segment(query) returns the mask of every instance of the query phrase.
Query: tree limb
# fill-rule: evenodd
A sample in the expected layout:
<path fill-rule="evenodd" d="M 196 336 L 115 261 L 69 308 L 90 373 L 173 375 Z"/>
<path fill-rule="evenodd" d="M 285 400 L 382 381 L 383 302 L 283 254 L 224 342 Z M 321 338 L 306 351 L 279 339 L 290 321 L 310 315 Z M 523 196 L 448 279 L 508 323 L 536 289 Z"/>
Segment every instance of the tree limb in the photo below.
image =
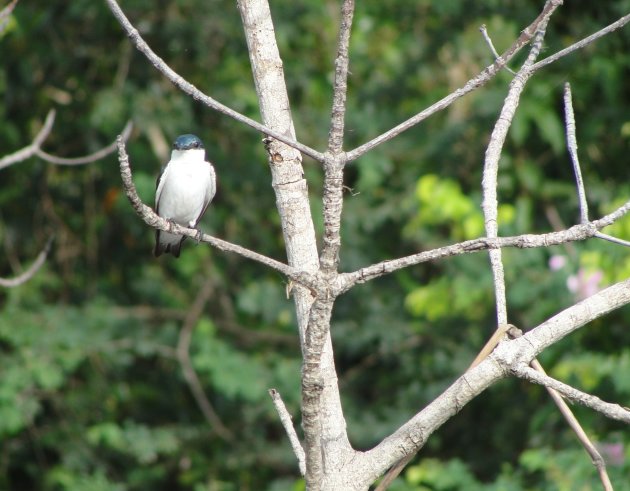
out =
<path fill-rule="evenodd" d="M 488 358 L 460 377 L 446 390 L 395 432 L 372 449 L 360 455 L 356 462 L 366 479 L 365 483 L 371 483 L 387 469 L 410 454 L 418 451 L 426 442 L 429 436 L 479 394 L 500 379 L 508 375 L 517 367 L 528 364 L 546 348 L 590 322 L 610 312 L 630 303 L 630 279 L 615 284 L 566 309 L 542 323 L 519 338 L 500 343 Z"/>
<path fill-rule="evenodd" d="M 512 369 L 512 373 L 516 376 L 530 382 L 544 387 L 553 389 L 572 402 L 579 404 L 594 410 L 609 418 L 630 424 L 630 410 L 627 409 L 617 404 L 606 402 L 595 396 L 588 394 L 532 368 L 525 364 L 519 364 Z"/>
<path fill-rule="evenodd" d="M 116 0 L 106 0 L 110 9 L 127 34 L 129 38 L 139 51 L 145 55 L 152 65 L 177 87 L 184 92 L 213 110 L 217 111 L 282 142 L 320 162 L 324 160 L 324 155 L 305 145 L 298 142 L 284 133 L 257 122 L 219 102 L 205 94 L 170 68 L 148 45 L 125 15 Z"/>
<path fill-rule="evenodd" d="M 453 102 L 476 89 L 481 87 L 491 80 L 532 38 L 541 23 L 547 20 L 562 3 L 562 0 L 551 0 L 546 2 L 542 11 L 534 21 L 526 28 L 522 32 L 515 42 L 492 64 L 487 67 L 476 76 L 469 80 L 463 87 L 458 89 L 419 113 L 393 128 L 347 153 L 347 161 L 350 162 L 355 160 L 377 146 L 395 137 L 426 119 L 430 116 L 450 106 Z"/>
<path fill-rule="evenodd" d="M 331 124 L 329 132 L 328 150 L 332 155 L 337 154 L 342 151 L 344 132 L 344 123 L 346 108 L 347 86 L 347 80 L 349 64 L 349 47 L 350 35 L 355 7 L 354 0 L 344 0 L 342 7 L 339 37 L 338 41 L 337 54 L 335 61 L 335 74 L 333 90 L 333 102 L 331 114 Z"/>
<path fill-rule="evenodd" d="M 498 237 L 498 200 L 497 195 L 499 162 L 507 134 L 511 125 L 523 91 L 526 84 L 531 75 L 528 70 L 539 54 L 541 48 L 549 18 L 549 16 L 538 25 L 530 52 L 525 62 L 511 83 L 508 93 L 492 132 L 486 151 L 483 171 L 482 186 L 483 198 L 482 207 L 487 238 L 494 238 Z M 504 271 L 501 248 L 496 248 L 489 251 L 495 294 L 497 325 L 500 326 L 508 323 Z M 552 2 L 548 1 L 545 7 L 550 6 Z"/>
<path fill-rule="evenodd" d="M 591 238 L 596 236 L 598 230 L 610 225 L 625 215 L 630 211 L 630 200 L 611 213 L 597 220 L 584 224 L 575 225 L 565 230 L 541 234 L 525 234 L 516 236 L 491 238 L 485 237 L 470 240 L 426 251 L 395 259 L 382 261 L 349 273 L 343 273 L 338 277 L 336 293 L 343 293 L 354 286 L 394 272 L 409 266 L 448 257 L 472 253 L 492 249 L 511 247 L 524 249 L 529 248 L 547 247 Z"/>
<path fill-rule="evenodd" d="M 324 280 L 311 291 L 301 288 L 293 289 L 304 361 L 302 373 L 302 415 L 307 489 L 321 489 L 324 463 L 342 462 L 348 454 L 353 452 L 347 439 L 334 362 L 329 327 L 332 298 L 326 295 L 327 286 Z M 283 143 L 271 140 L 267 146 L 273 186 L 284 235 L 289 265 L 311 272 L 320 271 L 314 229 L 300 155 Z M 293 137 L 294 131 L 282 68 L 282 64 L 275 39 L 274 28 L 267 0 L 239 0 L 238 5 L 241 14 L 263 120 L 267 126 Z"/>
<path fill-rule="evenodd" d="M 616 21 L 587 37 L 536 63 L 530 67 L 531 72 L 535 72 L 555 62 L 561 58 L 581 49 L 590 44 L 596 41 L 602 37 L 619 29 L 630 22 L 630 14 L 627 14 Z"/>
<path fill-rule="evenodd" d="M 294 453 L 297 459 L 301 475 L 304 476 L 306 472 L 305 459 L 305 455 L 304 450 L 299 441 L 297 434 L 293 425 L 291 417 L 278 391 L 272 388 L 268 391 L 278 414 L 281 422 L 290 441 Z"/>
<path fill-rule="evenodd" d="M 56 111 L 52 108 L 47 115 L 44 124 L 33 140 L 31 144 L 11 154 L 7 155 L 0 159 L 0 170 L 16 163 L 21 162 L 31 157 L 36 156 L 50 163 L 58 165 L 80 165 L 94 162 L 114 152 L 117 146 L 116 141 L 101 149 L 89 155 L 75 158 L 64 158 L 55 156 L 42 150 L 41 147 L 52 131 L 56 115 Z M 131 132 L 133 126 L 130 120 L 124 128 L 122 134 L 123 140 L 127 140 Z"/>

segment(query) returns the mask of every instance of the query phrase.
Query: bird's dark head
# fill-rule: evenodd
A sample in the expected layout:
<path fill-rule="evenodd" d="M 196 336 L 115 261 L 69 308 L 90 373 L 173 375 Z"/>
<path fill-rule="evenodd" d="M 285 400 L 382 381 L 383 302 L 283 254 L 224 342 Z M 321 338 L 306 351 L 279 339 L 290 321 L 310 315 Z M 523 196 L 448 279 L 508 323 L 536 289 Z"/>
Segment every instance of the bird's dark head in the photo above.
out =
<path fill-rule="evenodd" d="M 196 135 L 190 134 L 186 134 L 178 136 L 173 145 L 173 149 L 176 150 L 204 149 L 203 143 Z"/>

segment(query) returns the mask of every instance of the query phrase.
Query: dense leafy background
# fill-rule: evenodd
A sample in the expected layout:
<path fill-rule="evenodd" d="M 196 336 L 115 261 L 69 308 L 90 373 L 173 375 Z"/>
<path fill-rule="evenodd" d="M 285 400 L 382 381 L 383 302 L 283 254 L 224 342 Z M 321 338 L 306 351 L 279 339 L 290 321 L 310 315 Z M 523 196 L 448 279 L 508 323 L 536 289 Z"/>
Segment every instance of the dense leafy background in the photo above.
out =
<path fill-rule="evenodd" d="M 52 258 L 29 284 L 0 292 L 0 489 L 65 491 L 216 490 L 301 490 L 296 466 L 265 389 L 278 387 L 294 416 L 299 414 L 299 353 L 291 302 L 285 298 L 283 279 L 258 265 L 187 242 L 180 260 L 151 257 L 152 232 L 138 220 L 122 194 L 114 156 L 85 167 L 56 167 L 35 158 L 0 172 L 0 276 L 16 275 L 38 252 L 52 232 L 56 237 Z M 202 226 L 212 233 L 280 259 L 285 257 L 261 136 L 194 103 L 171 86 L 130 45 L 102 1 L 32 2 L 21 0 L 0 40 L 0 156 L 27 145 L 52 107 L 58 118 L 44 149 L 63 156 L 83 155 L 111 142 L 130 117 L 136 125 L 129 147 L 141 196 L 151 203 L 155 177 L 175 135 L 190 131 L 202 136 L 219 173 L 219 192 Z M 464 370 L 493 328 L 493 296 L 486 255 L 481 254 L 422 265 L 360 287 L 338 300 L 332 333 L 349 429 L 355 447 L 368 448 L 428 402 Z M 592 216 L 600 216 L 628 198 L 630 32 L 627 28 L 539 73 L 527 87 L 500 166 L 501 234 L 542 232 L 576 222 L 578 216 L 571 170 L 563 139 L 561 98 L 564 81 L 572 82 L 582 161 Z M 408 133 L 370 153 L 348 169 L 341 262 L 344 270 L 482 234 L 479 183 L 485 145 L 511 78 L 505 72 L 488 85 Z M 501 51 L 536 14 L 543 1 L 444 2 L 389 0 L 358 3 L 353 34 L 347 148 L 364 142 L 455 89 L 492 60 L 477 28 L 485 23 Z M 395 490 L 598 490 L 594 468 L 541 388 L 508 379 L 482 395 L 432 437 L 415 462 L 396 483 Z M 124 1 L 124 8 L 148 42 L 175 70 L 209 94 L 252 117 L 259 117 L 242 30 L 234 2 L 221 0 Z M 592 241 L 545 250 L 505 251 L 510 320 L 526 329 L 599 287 L 630 276 L 630 257 L 626 248 Z M 272 2 L 298 134 L 305 143 L 323 149 L 327 133 L 338 1 Z M 630 312 L 623 308 L 546 351 L 541 358 L 552 374 L 607 399 L 627 405 L 630 398 Z M 616 19 L 630 9 L 629 0 L 566 3 L 552 21 L 543 53 L 551 53 Z M 234 438 L 222 440 L 206 422 L 189 391 L 173 352 L 188 309 L 201 290 L 211 293 L 194 332 L 191 356 L 209 399 Z M 581 408 L 575 410 L 608 459 L 617 489 L 630 489 L 630 434 L 627 428 Z M 316 222 L 320 227 L 320 168 L 306 160 Z M 629 218 L 613 226 L 609 232 L 630 239 Z"/>

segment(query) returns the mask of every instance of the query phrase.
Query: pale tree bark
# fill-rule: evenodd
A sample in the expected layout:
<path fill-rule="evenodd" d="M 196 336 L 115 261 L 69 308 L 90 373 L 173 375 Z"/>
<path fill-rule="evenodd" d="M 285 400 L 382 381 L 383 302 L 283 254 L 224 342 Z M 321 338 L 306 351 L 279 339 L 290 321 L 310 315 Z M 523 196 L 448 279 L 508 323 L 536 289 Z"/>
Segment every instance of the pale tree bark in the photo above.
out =
<path fill-rule="evenodd" d="M 344 125 L 354 0 L 341 1 L 341 20 L 336 57 L 330 129 L 326 149 L 323 153 L 300 143 L 294 129 L 281 60 L 267 0 L 238 0 L 263 123 L 247 118 L 205 94 L 179 76 L 152 51 L 126 17 L 115 0 L 105 0 L 133 43 L 165 77 L 201 103 L 265 134 L 271 178 L 287 252 L 286 264 L 229 242 L 165 221 L 140 201 L 134 187 L 124 143 L 119 140 L 119 158 L 125 191 L 139 215 L 152 227 L 197 238 L 221 250 L 235 253 L 282 273 L 290 280 L 296 311 L 303 358 L 301 423 L 303 432 L 302 442 L 277 391 L 270 392 L 309 490 L 366 490 L 390 468 L 398 469 L 423 447 L 430 436 L 471 400 L 500 379 L 513 375 L 547 387 L 562 405 L 562 396 L 622 422 L 630 422 L 630 411 L 548 377 L 534 359 L 541 351 L 597 318 L 630 303 L 630 280 L 619 282 L 566 309 L 522 335 L 506 340 L 504 336 L 511 329 L 500 330 L 482 357 L 437 398 L 414 414 L 408 421 L 372 449 L 364 452 L 354 450 L 348 438 L 334 363 L 330 332 L 335 298 L 359 284 L 426 261 L 489 250 L 496 294 L 497 325 L 503 329 L 508 321 L 501 249 L 505 247 L 543 247 L 603 236 L 601 230 L 630 212 L 630 200 L 608 215 L 589 222 L 581 192 L 581 223 L 552 233 L 499 237 L 497 222 L 497 179 L 503 146 L 525 84 L 539 69 L 628 24 L 629 15 L 572 45 L 537 62 L 547 23 L 563 2 L 548 0 L 532 23 L 525 27 L 509 49 L 462 87 L 388 131 L 351 150 L 344 150 Z M 342 245 L 341 225 L 344 169 L 349 163 L 489 82 L 526 44 L 532 44 L 526 61 L 514 77 L 486 151 L 483 183 L 486 236 L 370 265 L 353 272 L 339 272 L 338 267 Z M 307 187 L 302 165 L 302 154 L 319 161 L 324 171 L 322 253 L 318 252 Z M 577 151 L 571 117 L 567 116 L 567 132 L 570 151 Z M 605 469 L 601 479 L 606 490 Z M 577 170 L 577 157 L 570 153 Z"/>
<path fill-rule="evenodd" d="M 315 489 L 325 478 L 324 467 L 331 468 L 338 462 L 343 462 L 347 454 L 352 452 L 346 433 L 345 422 L 342 412 L 329 328 L 333 299 L 320 289 L 315 293 L 297 284 L 293 289 L 304 358 L 302 389 L 302 424 L 305 437 L 306 475 L 307 485 Z M 307 189 L 300 153 L 284 143 L 270 139 L 267 144 L 273 186 L 284 235 L 289 265 L 311 272 L 319 271 L 319 260 Z M 295 140 L 295 135 L 281 61 L 276 43 L 270 9 L 266 0 L 239 0 L 238 5 L 242 18 L 257 92 L 264 124 L 274 130 L 286 134 Z M 320 447 L 323 439 L 329 442 L 326 449 Z"/>

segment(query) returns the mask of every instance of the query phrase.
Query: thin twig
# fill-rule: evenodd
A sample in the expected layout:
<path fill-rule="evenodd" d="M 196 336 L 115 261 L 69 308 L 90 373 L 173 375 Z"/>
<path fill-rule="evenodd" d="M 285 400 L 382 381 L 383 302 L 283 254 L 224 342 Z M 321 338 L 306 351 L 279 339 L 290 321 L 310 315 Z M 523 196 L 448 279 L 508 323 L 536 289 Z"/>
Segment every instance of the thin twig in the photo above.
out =
<path fill-rule="evenodd" d="M 44 124 L 33 140 L 31 144 L 11 154 L 4 156 L 0 161 L 0 169 L 4 168 L 27 159 L 34 155 L 36 150 L 39 148 L 51 132 L 54 122 L 56 114 L 55 110 L 51 109 L 46 116 Z"/>
<path fill-rule="evenodd" d="M 268 391 L 271 398 L 280 418 L 280 420 L 290 441 L 291 446 L 298 461 L 299 469 L 302 476 L 304 476 L 306 471 L 305 458 L 305 453 L 293 425 L 291 416 L 286 407 L 278 391 L 272 388 Z"/>
<path fill-rule="evenodd" d="M 202 287 L 199 291 L 187 314 L 180 331 L 176 351 L 177 358 L 180 364 L 186 382 L 196 402 L 207 421 L 217 435 L 226 441 L 233 441 L 234 437 L 230 430 L 225 426 L 217 414 L 205 393 L 190 358 L 190 345 L 193 332 L 213 291 L 211 280 L 206 280 Z"/>
<path fill-rule="evenodd" d="M 444 258 L 493 249 L 510 247 L 523 249 L 545 247 L 588 239 L 596 236 L 600 230 L 610 225 L 630 212 L 630 200 L 611 213 L 597 220 L 592 221 L 587 224 L 579 224 L 562 231 L 558 231 L 542 234 L 525 234 L 516 236 L 491 238 L 485 237 L 470 240 L 426 251 L 395 259 L 382 261 L 349 273 L 342 273 L 337 280 L 338 291 L 342 293 L 359 284 L 390 274 L 406 267 Z"/>
<path fill-rule="evenodd" d="M 494 333 L 481 350 L 470 365 L 468 371 L 480 364 L 494 349 L 504 338 L 508 331 L 514 326 L 510 324 L 500 324 Z"/>
<path fill-rule="evenodd" d="M 627 24 L 630 20 L 630 14 L 628 14 L 591 35 L 538 62 L 531 66 L 530 71 L 535 72 L 555 62 L 561 58 L 581 49 L 606 35 L 619 29 Z"/>
<path fill-rule="evenodd" d="M 116 151 L 118 142 L 114 141 L 107 146 L 91 154 L 81 157 L 69 158 L 59 157 L 48 153 L 38 148 L 35 150 L 35 155 L 52 164 L 66 166 L 83 165 L 97 161 Z M 123 129 L 121 135 L 124 141 L 127 141 L 133 128 L 133 123 L 129 120 Z"/>
<path fill-rule="evenodd" d="M 538 17 L 526 28 L 522 31 L 519 37 L 508 50 L 507 50 L 491 64 L 474 77 L 469 80 L 466 84 L 424 110 L 393 128 L 352 150 L 347 153 L 347 161 L 350 162 L 355 160 L 377 146 L 388 141 L 426 119 L 432 115 L 448 107 L 456 100 L 484 85 L 488 82 L 531 40 L 541 23 L 547 20 L 562 3 L 562 0 L 551 0 L 546 3 Z"/>
<path fill-rule="evenodd" d="M 312 286 L 316 280 L 312 275 L 302 271 L 297 271 L 293 268 L 281 262 L 224 240 L 205 234 L 199 234 L 198 230 L 182 226 L 167 220 L 159 216 L 148 206 L 143 203 L 138 195 L 132 176 L 129 160 L 123 139 L 120 135 L 117 140 L 119 155 L 120 170 L 124 189 L 127 196 L 137 214 L 150 226 L 160 230 L 197 239 L 201 242 L 208 243 L 220 250 L 234 253 L 267 266 L 285 275 L 296 282 L 306 286 Z"/>
<path fill-rule="evenodd" d="M 116 0 L 107 0 L 110 9 L 127 34 L 131 41 L 140 52 L 144 54 L 157 70 L 161 72 L 164 76 L 185 93 L 212 109 L 228 116 L 292 147 L 318 161 L 323 162 L 324 158 L 323 154 L 303 144 L 296 141 L 285 134 L 275 131 L 264 125 L 236 111 L 208 96 L 178 74 L 161 58 L 152 50 L 122 11 Z"/>
<path fill-rule="evenodd" d="M 112 153 L 116 150 L 117 146 L 115 141 L 103 148 L 89 155 L 75 158 L 64 158 L 55 156 L 42 150 L 41 147 L 50 134 L 54 124 L 56 112 L 53 108 L 48 113 L 42 127 L 34 139 L 31 144 L 19 150 L 0 159 L 0 170 L 16 163 L 21 162 L 31 157 L 36 156 L 50 163 L 58 165 L 80 165 L 94 162 Z M 133 127 L 130 120 L 122 131 L 123 140 L 127 140 Z"/>
<path fill-rule="evenodd" d="M 580 214 L 580 223 L 588 223 L 588 204 L 585 191 L 577 149 L 576 128 L 570 84 L 567 82 L 565 85 L 564 95 L 565 117 L 565 121 L 567 140 L 567 146 L 572 163 L 576 180 L 576 184 Z M 593 236 L 626 247 L 630 247 L 630 242 L 597 231 Z"/>
<path fill-rule="evenodd" d="M 594 233 L 594 237 L 598 238 L 620 245 L 627 247 L 630 247 L 630 241 L 623 240 L 610 235 L 599 232 Z"/>
<path fill-rule="evenodd" d="M 606 491 L 614 491 L 607 472 L 605 462 L 601 455 L 593 444 L 577 419 L 569 407 L 557 391 L 550 387 L 546 386 L 547 391 L 560 411 L 569 426 L 575 434 L 587 453 L 588 453 L 594 465 L 597 470 L 604 489 Z M 546 374 L 541 364 L 535 359 L 531 363 L 532 369 L 542 375 Z"/>
<path fill-rule="evenodd" d="M 485 24 L 483 24 L 479 29 L 484 39 L 488 45 L 496 61 L 500 56 L 497 51 L 488 32 Z M 505 68 L 510 74 L 516 75 L 516 73 L 505 64 Z"/>
<path fill-rule="evenodd" d="M 577 150 L 576 128 L 572 100 L 570 84 L 567 82 L 564 88 L 564 98 L 565 118 L 566 134 L 568 151 L 570 156 L 574 171 L 576 182 L 580 214 L 580 223 L 586 223 L 589 221 L 588 216 L 588 206 L 581 171 Z"/>
<path fill-rule="evenodd" d="M 50 237 L 47 242 L 43 250 L 39 254 L 31 266 L 21 274 L 13 278 L 0 278 L 0 286 L 8 288 L 16 287 L 30 280 L 45 262 L 49 253 L 54 237 Z"/>

